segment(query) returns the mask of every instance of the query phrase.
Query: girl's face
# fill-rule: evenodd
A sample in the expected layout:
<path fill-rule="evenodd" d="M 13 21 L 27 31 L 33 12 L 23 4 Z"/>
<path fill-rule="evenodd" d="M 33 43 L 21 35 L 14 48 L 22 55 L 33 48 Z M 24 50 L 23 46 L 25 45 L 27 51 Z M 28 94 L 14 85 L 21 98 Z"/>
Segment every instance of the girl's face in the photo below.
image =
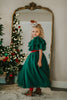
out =
<path fill-rule="evenodd" d="M 32 28 L 32 33 L 33 37 L 39 36 L 40 34 L 40 29 L 35 27 Z"/>

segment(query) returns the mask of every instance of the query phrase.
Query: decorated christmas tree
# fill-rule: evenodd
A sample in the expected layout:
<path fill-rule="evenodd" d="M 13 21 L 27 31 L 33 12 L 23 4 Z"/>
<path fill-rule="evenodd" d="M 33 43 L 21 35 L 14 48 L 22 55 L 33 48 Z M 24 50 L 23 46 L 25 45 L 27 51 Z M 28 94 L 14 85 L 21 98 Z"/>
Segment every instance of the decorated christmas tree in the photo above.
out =
<path fill-rule="evenodd" d="M 22 49 L 20 49 L 21 44 L 22 45 L 23 45 L 22 41 L 23 37 L 22 36 L 23 32 L 20 25 L 19 26 L 20 21 L 19 23 L 18 19 L 16 19 L 16 13 L 13 18 L 13 22 L 12 33 L 11 40 L 10 49 L 8 46 L 8 50 L 9 60 L 11 61 L 7 62 L 6 61 L 5 71 L 7 72 L 7 76 L 6 80 L 9 76 L 12 77 L 14 76 L 12 75 L 16 75 L 20 69 L 21 69 L 23 65 L 21 64 L 25 59 L 25 55 L 26 57 L 25 52 L 24 54 Z"/>
<path fill-rule="evenodd" d="M 9 53 L 7 54 L 9 54 L 10 64 L 8 65 L 12 66 L 8 68 L 11 68 L 9 70 L 13 71 L 16 75 L 17 72 L 20 68 L 21 65 L 22 67 L 21 62 L 23 62 L 25 58 L 24 59 L 25 55 L 25 52 L 24 54 L 22 49 L 20 49 L 21 44 L 22 46 L 23 44 L 21 40 L 23 39 L 21 34 L 23 33 L 23 32 L 20 25 L 19 26 L 19 21 L 17 20 L 15 14 L 14 16 L 13 23 L 12 32 L 11 41 L 10 48 L 8 48 Z M 6 71 L 8 69 L 6 66 Z"/>
<path fill-rule="evenodd" d="M 1 69 L 2 67 L 1 71 L 2 69 L 1 73 L 6 72 L 6 82 L 9 83 L 14 83 L 14 76 L 17 75 L 18 71 L 22 68 L 23 64 L 22 64 L 24 60 L 25 60 L 27 55 L 26 56 L 24 52 L 23 54 L 23 50 L 19 47 L 24 44 L 22 42 L 23 37 L 22 36 L 23 32 L 19 23 L 21 23 L 16 19 L 16 15 L 14 15 L 13 20 L 13 22 L 12 33 L 10 46 L 5 47 L 4 51 L 6 52 L 3 52 L 2 40 L 4 39 L 0 39 L 0 50 L 1 54 L 0 52 L 1 55 L 0 56 L 3 56 L 3 59 L 1 59 Z M 0 33 L 2 36 L 2 25 L 0 29 Z"/>
<path fill-rule="evenodd" d="M 6 49 L 4 45 L 3 47 L 3 38 L 1 37 L 5 34 L 1 31 L 3 31 L 3 26 L 4 25 L 0 24 L 0 74 L 3 74 L 4 70 L 3 72 L 4 65 L 3 67 L 3 59 L 5 59 L 5 55 L 4 57 Z"/>

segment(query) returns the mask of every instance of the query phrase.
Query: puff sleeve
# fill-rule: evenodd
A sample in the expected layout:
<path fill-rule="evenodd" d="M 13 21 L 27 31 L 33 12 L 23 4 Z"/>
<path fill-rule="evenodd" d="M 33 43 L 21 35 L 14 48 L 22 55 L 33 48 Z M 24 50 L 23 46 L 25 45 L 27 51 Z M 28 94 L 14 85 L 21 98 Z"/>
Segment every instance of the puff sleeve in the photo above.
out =
<path fill-rule="evenodd" d="M 34 50 L 38 50 L 43 49 L 41 50 L 46 50 L 46 41 L 42 38 L 38 36 L 34 37 L 28 44 L 29 50 L 28 48 L 29 51 Z"/>

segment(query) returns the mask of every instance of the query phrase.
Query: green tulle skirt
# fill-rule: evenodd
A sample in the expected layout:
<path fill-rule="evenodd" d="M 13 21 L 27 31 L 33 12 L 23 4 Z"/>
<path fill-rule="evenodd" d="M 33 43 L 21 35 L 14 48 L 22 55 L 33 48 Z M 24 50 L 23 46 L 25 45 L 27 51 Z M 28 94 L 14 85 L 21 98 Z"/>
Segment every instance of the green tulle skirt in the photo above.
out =
<path fill-rule="evenodd" d="M 50 77 L 50 73 L 49 66 L 45 55 L 42 51 L 42 65 L 40 68 L 37 64 L 39 57 L 39 51 L 35 52 L 33 52 L 28 55 L 26 60 L 25 61 L 24 65 L 23 66 L 19 72 L 18 73 L 18 78 L 17 82 L 18 86 L 25 88 L 36 87 L 51 87 Z"/>

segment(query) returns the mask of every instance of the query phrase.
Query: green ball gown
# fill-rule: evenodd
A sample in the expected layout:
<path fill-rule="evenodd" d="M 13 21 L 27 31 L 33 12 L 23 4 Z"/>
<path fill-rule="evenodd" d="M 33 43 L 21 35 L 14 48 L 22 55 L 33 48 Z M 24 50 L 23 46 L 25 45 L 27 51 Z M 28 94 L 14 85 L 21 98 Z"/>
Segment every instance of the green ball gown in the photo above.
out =
<path fill-rule="evenodd" d="M 50 77 L 50 73 L 49 66 L 45 55 L 42 51 L 42 59 L 41 63 L 42 61 L 42 66 L 40 67 L 37 65 L 39 57 L 39 51 L 35 51 L 37 52 L 31 52 L 27 57 L 27 58 L 24 63 L 22 68 L 21 69 L 18 73 L 18 77 L 17 82 L 18 86 L 22 87 L 23 88 L 29 88 L 34 87 L 32 88 L 41 87 L 51 87 Z M 46 41 L 42 38 L 39 36 L 34 37 L 33 39 L 29 41 L 28 45 L 29 49 L 28 48 L 29 51 L 43 49 L 41 50 L 46 50 Z"/>

